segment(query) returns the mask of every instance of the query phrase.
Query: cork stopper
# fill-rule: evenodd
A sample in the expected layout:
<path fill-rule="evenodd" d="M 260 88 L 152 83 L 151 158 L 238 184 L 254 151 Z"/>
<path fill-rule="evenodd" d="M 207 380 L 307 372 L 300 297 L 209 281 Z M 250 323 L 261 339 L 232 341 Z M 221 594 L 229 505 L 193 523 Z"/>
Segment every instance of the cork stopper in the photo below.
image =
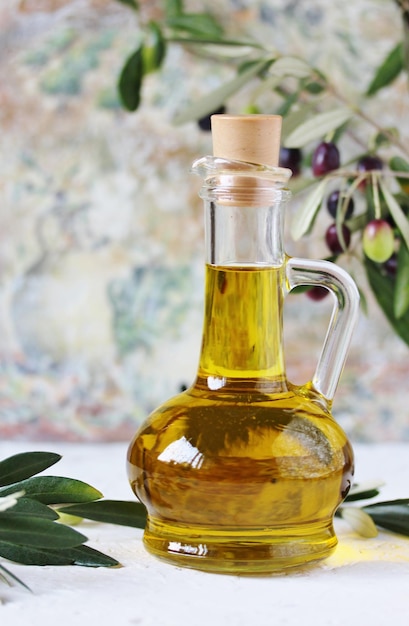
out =
<path fill-rule="evenodd" d="M 216 114 L 211 116 L 213 147 L 213 155 L 220 158 L 236 160 L 276 167 L 279 163 L 282 117 L 277 115 L 265 115 L 261 114 L 241 115 Z"/>

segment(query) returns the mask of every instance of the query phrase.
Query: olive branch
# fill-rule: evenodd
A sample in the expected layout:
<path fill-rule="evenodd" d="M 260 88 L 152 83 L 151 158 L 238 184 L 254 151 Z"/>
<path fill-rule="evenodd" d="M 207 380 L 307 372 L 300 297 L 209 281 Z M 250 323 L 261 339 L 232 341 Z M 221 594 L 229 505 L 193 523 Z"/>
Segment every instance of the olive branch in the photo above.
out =
<path fill-rule="evenodd" d="M 409 346 L 409 148 L 396 128 L 384 128 L 366 111 L 366 104 L 408 72 L 409 62 L 408 4 L 406 0 L 396 0 L 396 10 L 400 12 L 402 25 L 395 42 L 360 93 L 346 96 L 319 67 L 313 67 L 304 59 L 292 55 L 284 56 L 249 37 L 232 37 L 226 32 L 221 20 L 207 11 L 192 13 L 186 10 L 182 0 L 165 0 L 160 20 L 144 22 L 142 7 L 134 0 L 119 0 L 138 15 L 138 45 L 125 61 L 118 82 L 118 89 L 123 108 L 131 112 L 137 111 L 143 98 L 144 81 L 149 74 L 157 73 L 159 79 L 170 46 L 179 46 L 189 55 L 196 55 L 213 63 L 224 64 L 234 69 L 234 76 L 206 95 L 189 103 L 173 117 L 173 122 L 178 125 L 196 121 L 202 129 L 210 129 L 209 118 L 213 112 L 226 110 L 232 97 L 246 87 L 248 102 L 243 112 L 279 114 L 283 116 L 283 152 L 287 154 L 279 164 L 293 168 L 292 191 L 303 200 L 293 220 L 292 233 L 294 240 L 314 233 L 317 215 L 327 207 L 333 218 L 332 233 L 324 233 L 330 260 L 351 266 L 351 261 L 358 261 L 365 269 L 368 284 L 395 333 Z M 342 163 L 342 155 L 332 163 L 327 153 L 337 147 L 344 135 L 348 135 L 355 143 L 357 151 L 347 163 Z M 335 211 L 328 206 L 335 181 L 339 199 Z M 361 209 L 351 216 L 354 198 Z M 313 165 L 318 155 L 324 163 L 319 169 Z M 364 289 L 360 289 L 364 308 L 366 304 Z M 230 16 L 229 26 L 236 31 Z M 263 110 L 258 105 L 263 95 Z"/>
<path fill-rule="evenodd" d="M 81 512 L 81 516 L 100 521 L 130 526 L 143 527 L 145 522 L 145 509 L 141 503 L 104 500 L 101 492 L 88 484 L 75 479 L 48 475 L 39 475 L 59 461 L 62 456 L 49 452 L 26 452 L 9 457 L 0 462 L 0 556 L 10 561 L 27 565 L 75 565 L 91 567 L 115 567 L 120 565 L 117 560 L 87 545 L 87 537 L 66 523 L 58 523 L 64 520 L 73 524 L 73 506 Z M 10 583 L 17 582 L 27 588 L 26 584 L 22 581 L 0 562 L 0 580 Z"/>

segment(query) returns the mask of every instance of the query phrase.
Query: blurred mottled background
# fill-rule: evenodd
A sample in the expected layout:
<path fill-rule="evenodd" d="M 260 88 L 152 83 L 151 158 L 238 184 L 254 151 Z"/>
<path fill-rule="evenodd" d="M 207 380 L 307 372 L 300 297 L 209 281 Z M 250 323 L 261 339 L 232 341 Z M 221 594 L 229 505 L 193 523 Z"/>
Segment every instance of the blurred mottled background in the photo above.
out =
<path fill-rule="evenodd" d="M 197 195 L 199 182 L 188 173 L 192 160 L 210 152 L 210 136 L 194 123 L 175 128 L 170 119 L 186 102 L 221 83 L 229 70 L 187 55 L 173 47 L 160 74 L 151 76 L 144 86 L 143 103 L 137 114 L 124 113 L 119 104 L 116 85 L 121 66 L 138 39 L 138 15 L 114 0 L 0 0 L 0 436 L 4 438 L 113 440 L 130 438 L 138 424 L 157 404 L 194 380 L 200 346 L 203 298 L 203 235 L 201 202 Z M 345 3 L 293 0 L 211 0 L 185 3 L 193 9 L 212 8 L 240 32 L 250 32 L 286 54 L 302 55 L 326 70 L 347 89 L 369 81 L 374 68 L 391 45 L 401 22 L 394 3 L 373 0 Z M 362 315 L 334 406 L 334 414 L 354 441 L 409 439 L 408 348 L 393 335 L 383 317 L 370 300 L 369 317 Z M 325 332 L 329 311 L 327 303 L 315 304 L 300 296 L 290 296 L 286 305 L 286 353 L 289 378 L 302 383 L 312 375 Z M 380 96 L 373 112 L 385 126 L 409 124 L 399 89 Z M 288 243 L 288 252 L 302 256 L 319 256 L 319 242 Z M 162 4 L 159 0 L 139 0 L 144 20 L 160 15 Z M 228 102 L 231 112 L 241 112 L 245 103 L 245 92 Z"/>

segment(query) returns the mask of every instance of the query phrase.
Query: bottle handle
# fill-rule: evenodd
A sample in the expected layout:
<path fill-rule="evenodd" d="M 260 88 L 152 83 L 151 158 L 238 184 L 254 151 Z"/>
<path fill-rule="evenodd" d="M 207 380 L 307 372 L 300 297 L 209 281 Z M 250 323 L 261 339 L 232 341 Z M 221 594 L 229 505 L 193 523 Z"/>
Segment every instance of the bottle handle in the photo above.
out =
<path fill-rule="evenodd" d="M 347 272 L 337 265 L 328 261 L 302 259 L 290 257 L 286 264 L 287 293 L 297 286 L 306 285 L 326 287 L 334 296 L 334 305 L 329 325 L 317 366 L 311 382 L 315 390 L 317 391 L 329 401 L 333 399 L 345 362 L 351 338 L 359 314 L 359 293 L 354 281 Z"/>

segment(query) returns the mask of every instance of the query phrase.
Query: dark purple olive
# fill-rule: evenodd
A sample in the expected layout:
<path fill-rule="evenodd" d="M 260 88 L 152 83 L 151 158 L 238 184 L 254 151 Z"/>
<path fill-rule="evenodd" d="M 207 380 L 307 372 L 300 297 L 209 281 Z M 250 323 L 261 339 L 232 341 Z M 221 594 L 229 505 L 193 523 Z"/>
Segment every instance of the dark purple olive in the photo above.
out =
<path fill-rule="evenodd" d="M 322 142 L 315 148 L 312 158 L 312 171 L 315 177 L 321 176 L 339 168 L 340 164 L 340 155 L 337 146 L 332 142 Z"/>

